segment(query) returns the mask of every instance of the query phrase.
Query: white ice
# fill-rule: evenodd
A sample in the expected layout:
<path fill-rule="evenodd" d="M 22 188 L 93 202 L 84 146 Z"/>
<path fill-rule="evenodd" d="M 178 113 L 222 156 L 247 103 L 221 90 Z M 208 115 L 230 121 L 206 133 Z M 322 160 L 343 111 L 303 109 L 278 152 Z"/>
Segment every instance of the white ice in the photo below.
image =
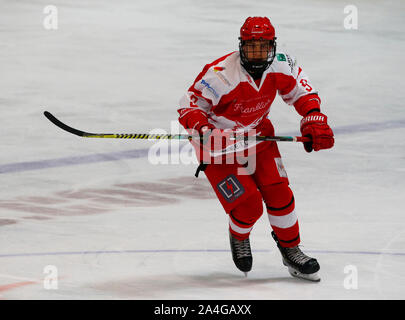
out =
<path fill-rule="evenodd" d="M 343 25 L 347 1 L 190 1 L 186 0 L 166 1 L 52 1 L 58 10 L 58 30 L 46 30 L 42 24 L 48 14 L 43 11 L 50 1 L 2 1 L 0 5 L 0 147 L 0 299 L 403 299 L 405 291 L 405 107 L 403 52 L 405 48 L 405 3 L 401 1 L 350 1 L 358 10 L 358 29 L 346 30 Z M 268 219 L 264 213 L 250 236 L 255 264 L 247 279 L 233 264 L 229 248 L 226 216 L 203 174 L 194 179 L 195 164 L 151 164 L 147 156 L 135 157 L 137 150 L 146 151 L 155 142 L 147 141 L 80 138 L 64 132 L 50 123 L 42 114 L 47 109 L 72 126 L 94 132 L 147 132 L 158 128 L 168 131 L 177 118 L 176 107 L 179 99 L 206 63 L 237 49 L 239 28 L 248 15 L 269 16 L 276 28 L 279 48 L 293 54 L 319 90 L 323 109 L 337 135 L 334 149 L 309 154 L 297 143 L 278 143 L 296 200 L 303 251 L 317 258 L 321 265 L 321 283 L 312 283 L 292 278 L 282 264 L 280 255 L 271 237 Z M 299 134 L 299 115 L 277 97 L 270 114 L 278 134 Z M 55 266 L 57 274 L 47 272 L 47 266 Z"/>

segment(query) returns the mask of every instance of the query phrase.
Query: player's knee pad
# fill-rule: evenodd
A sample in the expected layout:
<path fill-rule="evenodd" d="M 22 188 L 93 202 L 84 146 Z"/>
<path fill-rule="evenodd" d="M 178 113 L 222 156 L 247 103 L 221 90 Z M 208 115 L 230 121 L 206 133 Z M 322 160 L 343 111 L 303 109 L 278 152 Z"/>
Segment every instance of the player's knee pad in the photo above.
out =
<path fill-rule="evenodd" d="M 281 215 L 284 213 L 290 212 L 294 210 L 295 204 L 293 193 L 289 186 L 287 182 L 277 183 L 278 184 L 267 185 L 261 188 L 261 192 L 268 212 L 277 212 L 277 215 Z"/>
<path fill-rule="evenodd" d="M 230 215 L 233 220 L 241 222 L 248 225 L 252 225 L 259 219 L 263 212 L 263 201 L 262 196 L 259 191 L 252 193 L 252 195 L 242 202 L 231 211 Z"/>

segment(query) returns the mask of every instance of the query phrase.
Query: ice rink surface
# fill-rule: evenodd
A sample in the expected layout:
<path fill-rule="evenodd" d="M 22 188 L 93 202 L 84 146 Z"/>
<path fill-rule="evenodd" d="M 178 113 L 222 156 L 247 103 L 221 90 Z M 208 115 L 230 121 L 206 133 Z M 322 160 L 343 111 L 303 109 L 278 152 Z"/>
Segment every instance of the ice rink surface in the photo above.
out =
<path fill-rule="evenodd" d="M 1 1 L 0 6 L 0 146 L 0 299 L 365 299 L 404 299 L 405 290 L 405 106 L 403 53 L 405 49 L 405 2 L 401 1 L 197 1 L 52 1 L 58 10 L 58 30 L 46 30 L 43 25 L 49 1 Z M 171 164 L 154 165 L 147 155 L 153 141 L 102 139 L 83 139 L 64 132 L 49 122 L 42 114 L 46 109 L 74 127 L 92 132 L 148 132 L 153 129 L 179 131 L 176 127 L 178 101 L 205 64 L 237 48 L 239 28 L 247 16 L 269 16 L 276 29 L 279 49 L 295 56 L 321 94 L 322 106 L 336 135 L 334 149 L 308 154 L 299 143 L 278 143 L 297 203 L 303 251 L 317 258 L 321 266 L 321 283 L 313 283 L 292 278 L 282 264 L 280 254 L 270 235 L 270 227 L 265 213 L 257 223 L 251 235 L 254 266 L 247 279 L 233 265 L 228 240 L 228 220 L 203 174 L 194 178 L 196 164 L 191 162 L 184 143 L 179 144 L 179 151 L 171 150 Z M 278 97 L 272 107 L 270 116 L 278 134 L 299 135 L 300 116 Z M 358 8 L 358 30 L 344 29 L 345 7 L 350 3 Z"/>

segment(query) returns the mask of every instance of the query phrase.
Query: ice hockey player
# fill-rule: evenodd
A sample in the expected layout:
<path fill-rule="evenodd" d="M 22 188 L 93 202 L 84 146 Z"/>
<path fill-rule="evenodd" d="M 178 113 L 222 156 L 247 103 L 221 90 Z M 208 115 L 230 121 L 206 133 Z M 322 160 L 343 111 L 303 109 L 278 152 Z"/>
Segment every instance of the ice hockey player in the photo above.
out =
<path fill-rule="evenodd" d="M 239 50 L 230 53 L 205 66 L 181 100 L 179 110 L 179 121 L 188 131 L 198 132 L 203 138 L 198 151 L 208 139 L 231 132 L 242 132 L 252 135 L 274 136 L 274 128 L 268 116 L 273 101 L 277 92 L 287 104 L 293 106 L 302 117 L 300 129 L 302 135 L 311 138 L 310 142 L 304 142 L 304 149 L 308 152 L 331 148 L 334 144 L 334 135 L 327 122 L 327 116 L 321 113 L 321 100 L 302 68 L 297 65 L 295 59 L 286 53 L 276 51 L 275 29 L 267 17 L 248 17 L 240 29 Z M 262 215 L 264 201 L 272 231 L 272 235 L 282 256 L 282 261 L 292 276 L 314 281 L 320 281 L 318 272 L 320 267 L 316 259 L 308 256 L 299 249 L 300 238 L 298 221 L 293 193 L 289 186 L 289 181 L 276 142 L 272 141 L 255 141 L 236 145 L 236 140 L 227 139 L 225 143 L 218 146 L 215 142 L 204 149 L 212 159 L 220 153 L 223 158 L 229 154 L 254 149 L 254 158 L 248 154 L 246 163 L 223 161 L 207 161 L 202 153 L 197 153 L 201 163 L 196 174 L 201 170 L 205 173 L 225 211 L 229 216 L 229 236 L 233 260 L 237 268 L 246 274 L 251 270 L 253 262 L 249 237 L 255 223 Z M 255 162 L 254 172 L 243 171 L 253 158 Z"/>

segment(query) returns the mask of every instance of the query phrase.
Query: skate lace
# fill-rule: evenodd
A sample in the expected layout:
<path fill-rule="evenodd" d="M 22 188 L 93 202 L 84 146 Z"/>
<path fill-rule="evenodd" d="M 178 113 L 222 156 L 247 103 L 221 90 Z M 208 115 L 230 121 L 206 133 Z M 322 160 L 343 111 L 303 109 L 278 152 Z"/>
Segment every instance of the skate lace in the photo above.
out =
<path fill-rule="evenodd" d="M 246 239 L 241 241 L 237 240 L 234 241 L 234 245 L 237 259 L 238 258 L 249 257 L 251 256 L 251 251 L 249 239 Z"/>
<path fill-rule="evenodd" d="M 301 265 L 305 264 L 305 263 L 311 259 L 312 258 L 308 256 L 303 253 L 298 246 L 296 247 L 290 248 L 286 248 L 285 252 L 286 252 L 288 258 L 295 263 Z"/>

